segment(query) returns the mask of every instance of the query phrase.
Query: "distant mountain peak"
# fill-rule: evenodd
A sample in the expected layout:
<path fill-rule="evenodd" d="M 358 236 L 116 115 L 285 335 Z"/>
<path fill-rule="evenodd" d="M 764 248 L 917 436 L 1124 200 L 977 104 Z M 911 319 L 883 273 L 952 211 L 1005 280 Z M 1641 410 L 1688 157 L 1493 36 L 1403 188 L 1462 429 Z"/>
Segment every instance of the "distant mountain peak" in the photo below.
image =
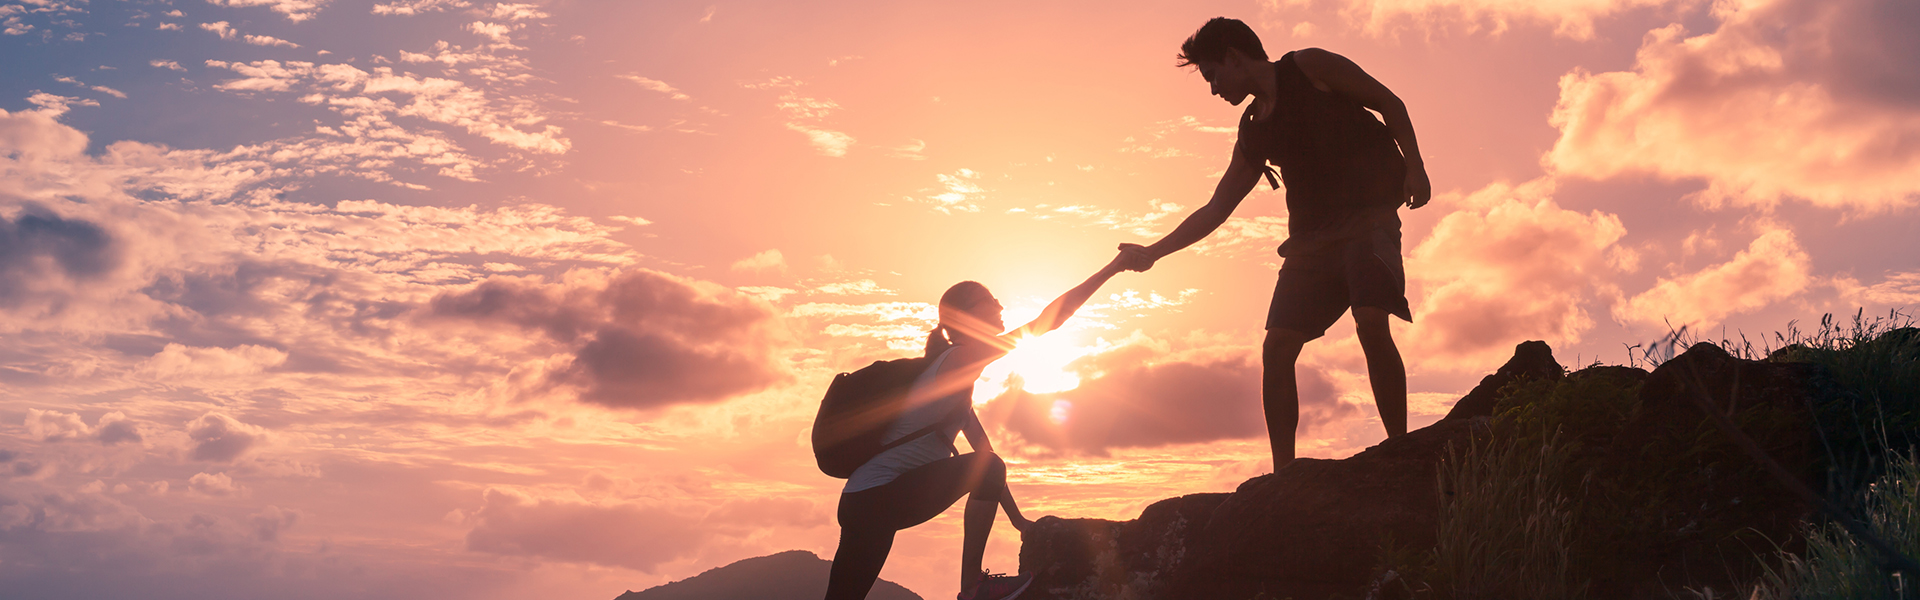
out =
<path fill-rule="evenodd" d="M 818 600 L 824 596 L 831 563 L 806 550 L 791 550 L 766 556 L 744 559 L 722 567 L 715 568 L 689 578 L 640 591 L 628 591 L 614 600 Z M 876 582 L 867 600 L 924 600 L 920 596 L 895 583 L 883 579 Z"/>

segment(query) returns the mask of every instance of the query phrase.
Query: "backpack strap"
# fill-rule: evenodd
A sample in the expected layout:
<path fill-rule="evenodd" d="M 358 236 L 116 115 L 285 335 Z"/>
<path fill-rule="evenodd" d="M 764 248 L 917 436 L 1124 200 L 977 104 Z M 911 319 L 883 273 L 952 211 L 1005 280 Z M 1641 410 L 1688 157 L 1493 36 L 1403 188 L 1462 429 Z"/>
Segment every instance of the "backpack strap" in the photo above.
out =
<path fill-rule="evenodd" d="M 952 420 L 962 415 L 965 408 L 970 408 L 971 397 L 954 401 L 954 405 L 945 416 L 931 424 L 883 445 L 874 455 L 885 452 L 925 436 L 937 433 Z M 928 369 L 938 369 L 944 362 L 944 357 L 954 349 L 948 348 Z M 952 453 L 957 454 L 957 450 L 950 442 L 949 446 Z"/>

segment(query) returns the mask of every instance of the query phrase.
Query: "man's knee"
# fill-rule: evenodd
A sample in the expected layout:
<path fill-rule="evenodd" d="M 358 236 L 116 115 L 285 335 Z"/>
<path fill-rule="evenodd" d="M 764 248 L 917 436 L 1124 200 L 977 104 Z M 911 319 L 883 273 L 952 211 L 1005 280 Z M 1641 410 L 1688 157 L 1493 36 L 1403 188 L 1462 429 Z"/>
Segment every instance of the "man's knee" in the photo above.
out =
<path fill-rule="evenodd" d="M 1275 328 L 1268 330 L 1262 347 L 1263 363 L 1268 366 L 1290 366 L 1296 361 L 1309 336 L 1303 333 L 1291 330 Z"/>
<path fill-rule="evenodd" d="M 1386 310 L 1375 307 L 1354 307 L 1353 312 L 1357 336 L 1363 344 L 1383 342 L 1392 343 L 1389 314 Z"/>

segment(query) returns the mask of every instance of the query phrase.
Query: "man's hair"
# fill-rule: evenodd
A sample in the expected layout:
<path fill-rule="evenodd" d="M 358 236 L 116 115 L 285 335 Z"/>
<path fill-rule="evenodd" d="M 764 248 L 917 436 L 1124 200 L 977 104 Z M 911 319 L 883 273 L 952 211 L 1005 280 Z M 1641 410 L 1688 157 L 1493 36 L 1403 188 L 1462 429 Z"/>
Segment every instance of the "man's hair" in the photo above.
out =
<path fill-rule="evenodd" d="M 1242 21 L 1224 17 L 1216 17 L 1209 20 L 1182 44 L 1176 66 L 1184 67 L 1199 61 L 1223 62 L 1228 49 L 1234 49 L 1251 58 L 1267 61 L 1267 55 L 1256 33 Z"/>

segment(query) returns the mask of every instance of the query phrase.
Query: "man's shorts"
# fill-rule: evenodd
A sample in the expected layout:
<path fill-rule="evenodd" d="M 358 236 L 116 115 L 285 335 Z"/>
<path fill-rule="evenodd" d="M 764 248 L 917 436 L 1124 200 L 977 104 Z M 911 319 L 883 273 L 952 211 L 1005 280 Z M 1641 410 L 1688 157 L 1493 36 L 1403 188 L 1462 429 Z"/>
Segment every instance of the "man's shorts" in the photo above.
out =
<path fill-rule="evenodd" d="M 1400 234 L 1397 228 L 1379 228 L 1369 234 L 1308 251 L 1292 251 L 1282 265 L 1268 315 L 1266 329 L 1285 329 L 1307 334 L 1309 339 L 1318 338 L 1351 307 L 1377 307 L 1411 322 L 1411 311 L 1405 295 L 1405 277 L 1400 248 Z"/>

